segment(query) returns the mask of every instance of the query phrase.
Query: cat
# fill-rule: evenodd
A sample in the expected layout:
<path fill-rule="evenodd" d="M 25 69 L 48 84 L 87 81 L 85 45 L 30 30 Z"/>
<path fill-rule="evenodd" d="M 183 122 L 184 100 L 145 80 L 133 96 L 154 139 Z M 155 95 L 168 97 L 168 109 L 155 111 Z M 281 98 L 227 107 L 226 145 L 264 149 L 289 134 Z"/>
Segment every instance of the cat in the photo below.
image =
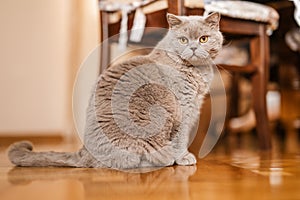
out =
<path fill-rule="evenodd" d="M 147 167 L 161 167 L 173 165 L 193 165 L 197 162 L 195 156 L 188 151 L 188 146 L 194 133 L 197 128 L 202 102 L 209 89 L 213 76 L 213 60 L 223 45 L 223 37 L 219 29 L 220 13 L 215 13 L 205 16 L 177 16 L 167 12 L 167 20 L 169 24 L 169 31 L 148 55 L 134 57 L 110 67 L 100 75 L 94 87 L 87 110 L 87 115 L 85 128 L 84 145 L 78 152 L 34 152 L 32 144 L 27 141 L 18 142 L 11 145 L 8 151 L 8 156 L 11 162 L 18 166 L 59 166 L 68 167 L 129 169 Z"/>

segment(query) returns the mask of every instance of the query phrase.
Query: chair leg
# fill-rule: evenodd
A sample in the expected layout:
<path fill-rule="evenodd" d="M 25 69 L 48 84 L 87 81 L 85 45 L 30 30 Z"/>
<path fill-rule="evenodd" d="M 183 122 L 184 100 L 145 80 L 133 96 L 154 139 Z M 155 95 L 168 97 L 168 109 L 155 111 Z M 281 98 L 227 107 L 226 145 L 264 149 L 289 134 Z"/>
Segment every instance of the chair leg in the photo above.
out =
<path fill-rule="evenodd" d="M 257 133 L 259 138 L 260 146 L 263 149 L 270 149 L 271 147 L 271 135 L 269 129 L 269 123 L 267 114 L 266 97 L 266 89 L 264 85 L 266 84 L 262 74 L 258 73 L 252 77 L 252 87 L 254 88 L 253 95 L 253 106 L 255 113 L 257 125 L 256 130 L 257 128 Z"/>
<path fill-rule="evenodd" d="M 265 31 L 265 27 L 261 25 L 260 35 L 252 39 L 250 45 L 251 56 L 251 60 L 254 65 L 258 66 L 258 70 L 252 77 L 252 84 L 253 102 L 253 106 L 256 118 L 257 130 L 259 141 L 260 148 L 264 150 L 271 149 L 271 136 L 269 128 L 269 123 L 267 113 L 266 97 L 268 78 L 269 56 L 269 39 Z"/>
<path fill-rule="evenodd" d="M 108 14 L 105 12 L 100 12 L 100 21 L 102 26 L 101 27 L 101 36 L 100 53 L 100 74 L 108 67 L 109 63 L 110 53 L 110 49 L 108 37 L 109 37 L 108 22 Z"/>
<path fill-rule="evenodd" d="M 232 73 L 231 86 L 231 92 L 230 103 L 229 108 L 230 108 L 228 116 L 230 117 L 228 118 L 233 118 L 238 116 L 239 114 L 239 101 L 240 97 L 239 93 L 239 89 L 238 84 L 239 86 L 239 81 L 240 77 L 238 73 Z"/>

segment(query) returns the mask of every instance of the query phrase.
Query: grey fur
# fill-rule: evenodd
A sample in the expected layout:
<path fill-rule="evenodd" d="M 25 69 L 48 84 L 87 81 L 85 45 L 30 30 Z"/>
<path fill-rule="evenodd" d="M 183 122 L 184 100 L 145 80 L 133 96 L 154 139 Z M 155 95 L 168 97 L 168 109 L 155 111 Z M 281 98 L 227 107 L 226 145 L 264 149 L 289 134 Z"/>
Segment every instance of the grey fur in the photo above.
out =
<path fill-rule="evenodd" d="M 167 34 L 149 55 L 134 57 L 128 60 L 110 67 L 99 77 L 91 96 L 87 112 L 84 147 L 77 152 L 72 153 L 58 152 L 33 152 L 31 143 L 26 141 L 13 144 L 9 147 L 8 156 L 12 163 L 18 166 L 59 166 L 82 167 L 102 167 L 120 169 L 147 167 L 167 166 L 175 164 L 184 165 L 191 165 L 196 163 L 196 157 L 187 150 L 191 137 L 191 133 L 195 132 L 200 115 L 199 111 L 204 97 L 209 91 L 210 83 L 213 77 L 212 64 L 212 59 L 222 47 L 223 38 L 219 30 L 219 22 L 220 16 L 217 12 L 206 17 L 196 16 L 176 16 L 171 14 L 167 15 L 170 28 Z M 208 36 L 208 40 L 202 44 L 198 41 L 201 36 Z"/>

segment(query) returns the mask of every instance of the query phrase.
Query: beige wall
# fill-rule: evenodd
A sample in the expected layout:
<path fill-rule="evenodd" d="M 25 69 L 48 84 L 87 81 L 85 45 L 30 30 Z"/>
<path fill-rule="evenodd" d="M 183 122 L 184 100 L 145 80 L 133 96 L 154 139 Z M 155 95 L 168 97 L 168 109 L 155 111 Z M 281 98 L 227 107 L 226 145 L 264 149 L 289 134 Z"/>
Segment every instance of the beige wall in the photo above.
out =
<path fill-rule="evenodd" d="M 77 69 L 80 64 L 92 49 L 96 47 L 99 42 L 99 28 L 97 4 L 97 0 L 28 0 L 24 1 L 18 0 L 0 0 L 0 93 L 0 134 L 4 135 L 11 134 L 67 133 L 72 131 L 71 104 L 72 86 Z"/>

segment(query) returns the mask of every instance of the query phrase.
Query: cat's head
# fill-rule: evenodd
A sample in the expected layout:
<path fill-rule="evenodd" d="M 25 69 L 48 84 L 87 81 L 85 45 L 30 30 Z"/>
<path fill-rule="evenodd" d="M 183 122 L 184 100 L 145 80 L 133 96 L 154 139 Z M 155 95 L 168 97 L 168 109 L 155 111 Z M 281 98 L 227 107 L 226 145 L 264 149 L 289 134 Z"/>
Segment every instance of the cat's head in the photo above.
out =
<path fill-rule="evenodd" d="M 204 64 L 209 58 L 215 58 L 218 52 L 221 48 L 223 43 L 223 37 L 219 29 L 220 13 L 213 13 L 205 17 L 201 16 L 178 16 L 167 13 L 167 19 L 169 24 L 168 43 L 169 49 L 178 55 L 181 59 L 190 63 L 194 65 Z"/>

